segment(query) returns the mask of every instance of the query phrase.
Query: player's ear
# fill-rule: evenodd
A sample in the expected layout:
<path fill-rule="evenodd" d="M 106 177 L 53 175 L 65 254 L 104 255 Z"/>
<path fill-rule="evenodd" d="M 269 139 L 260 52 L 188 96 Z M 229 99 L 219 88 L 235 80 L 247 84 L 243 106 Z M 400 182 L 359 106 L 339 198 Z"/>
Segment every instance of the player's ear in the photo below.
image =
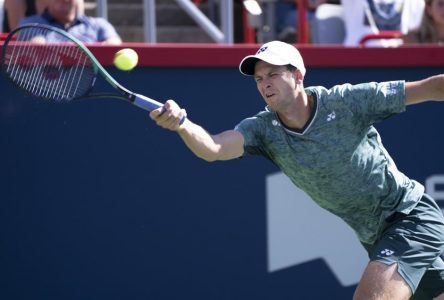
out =
<path fill-rule="evenodd" d="M 299 69 L 295 69 L 293 73 L 294 78 L 295 76 L 296 81 L 298 84 L 302 84 L 303 82 L 304 76 L 300 70 Z"/>

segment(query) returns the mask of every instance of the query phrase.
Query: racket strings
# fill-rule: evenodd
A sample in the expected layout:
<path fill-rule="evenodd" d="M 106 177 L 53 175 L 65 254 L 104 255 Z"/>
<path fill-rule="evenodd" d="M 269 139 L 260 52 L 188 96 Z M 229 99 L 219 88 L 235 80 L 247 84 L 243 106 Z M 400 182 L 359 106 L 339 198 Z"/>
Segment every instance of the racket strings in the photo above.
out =
<path fill-rule="evenodd" d="M 93 65 L 89 57 L 72 41 L 61 33 L 44 28 L 24 27 L 16 32 L 15 38 L 8 41 L 4 48 L 4 58 L 3 62 L 6 73 L 15 84 L 32 94 L 32 95 L 59 102 L 69 101 L 82 96 L 89 92 L 96 77 L 96 73 Z"/>

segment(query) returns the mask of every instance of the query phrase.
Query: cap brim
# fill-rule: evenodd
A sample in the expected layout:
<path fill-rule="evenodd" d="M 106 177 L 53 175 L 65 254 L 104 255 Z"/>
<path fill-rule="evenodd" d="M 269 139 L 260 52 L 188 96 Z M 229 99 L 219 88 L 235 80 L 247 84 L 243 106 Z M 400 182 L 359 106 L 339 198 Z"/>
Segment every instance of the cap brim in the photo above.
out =
<path fill-rule="evenodd" d="M 241 73 L 245 75 L 250 76 L 254 75 L 255 64 L 260 60 L 260 59 L 254 56 L 255 55 L 251 55 L 246 57 L 240 62 L 239 69 Z"/>

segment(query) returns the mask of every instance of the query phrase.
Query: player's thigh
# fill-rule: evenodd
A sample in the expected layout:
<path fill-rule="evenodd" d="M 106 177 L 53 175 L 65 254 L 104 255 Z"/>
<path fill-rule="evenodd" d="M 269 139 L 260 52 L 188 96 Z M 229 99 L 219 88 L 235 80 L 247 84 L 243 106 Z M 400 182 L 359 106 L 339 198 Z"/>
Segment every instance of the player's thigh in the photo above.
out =
<path fill-rule="evenodd" d="M 415 293 L 411 300 L 422 300 L 439 299 L 444 300 L 444 260 L 440 257 L 433 262 L 433 263 L 427 270 L 423 276 Z"/>
<path fill-rule="evenodd" d="M 390 265 L 377 261 L 371 261 L 366 268 L 355 292 L 354 300 L 396 300 L 408 300 L 412 295 L 410 287 L 398 272 L 396 263 Z"/>
<path fill-rule="evenodd" d="M 442 270 L 444 270 L 443 263 L 439 257 L 444 248 L 444 220 L 441 211 L 434 201 L 429 197 L 425 195 L 409 215 L 398 213 L 394 214 L 380 238 L 375 244 L 371 245 L 362 244 L 368 251 L 371 262 L 379 262 L 388 266 L 397 265 L 395 269 L 399 275 L 410 288 L 410 292 L 423 299 L 419 294 L 434 295 L 430 299 L 439 295 L 442 291 Z M 375 271 L 378 271 L 377 267 L 370 263 L 368 269 L 368 274 L 373 275 Z M 363 288 L 368 286 L 366 280 L 370 277 L 365 274 L 363 278 Z M 420 290 L 417 291 L 420 281 L 422 282 Z"/>
<path fill-rule="evenodd" d="M 444 300 L 444 293 L 442 294 L 433 300 Z"/>

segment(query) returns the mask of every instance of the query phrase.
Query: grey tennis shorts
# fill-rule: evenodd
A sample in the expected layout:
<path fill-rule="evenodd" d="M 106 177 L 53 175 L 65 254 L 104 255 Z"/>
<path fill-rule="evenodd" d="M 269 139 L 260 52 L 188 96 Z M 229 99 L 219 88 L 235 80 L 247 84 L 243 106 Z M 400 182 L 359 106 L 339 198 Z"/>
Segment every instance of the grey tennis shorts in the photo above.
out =
<path fill-rule="evenodd" d="M 407 215 L 399 213 L 395 213 L 387 219 L 387 225 L 381 235 L 380 239 L 373 245 L 363 244 L 369 254 L 370 261 L 379 261 L 389 265 L 394 263 L 398 263 L 398 272 L 405 280 L 410 287 L 414 295 L 412 299 L 432 299 L 444 293 L 444 261 L 440 256 L 444 250 L 444 219 L 441 210 L 434 200 L 429 195 L 424 195 L 413 210 Z"/>

